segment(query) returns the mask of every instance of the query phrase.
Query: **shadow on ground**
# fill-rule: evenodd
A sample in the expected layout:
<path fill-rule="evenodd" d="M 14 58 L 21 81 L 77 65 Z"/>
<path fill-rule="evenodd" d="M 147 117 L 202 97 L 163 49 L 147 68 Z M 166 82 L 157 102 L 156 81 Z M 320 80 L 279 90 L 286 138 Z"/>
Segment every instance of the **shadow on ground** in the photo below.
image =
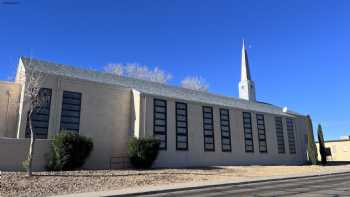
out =
<path fill-rule="evenodd" d="M 326 167 L 327 166 L 336 166 L 345 165 L 349 165 L 350 163 L 350 161 L 327 161 Z"/>

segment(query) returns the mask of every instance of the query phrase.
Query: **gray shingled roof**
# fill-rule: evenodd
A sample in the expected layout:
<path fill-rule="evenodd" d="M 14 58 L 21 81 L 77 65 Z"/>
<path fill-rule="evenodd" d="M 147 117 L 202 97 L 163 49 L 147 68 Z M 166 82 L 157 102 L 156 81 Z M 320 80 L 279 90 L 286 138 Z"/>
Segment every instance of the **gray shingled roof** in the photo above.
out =
<path fill-rule="evenodd" d="M 206 92 L 197 91 L 183 88 L 154 82 L 131 78 L 118 76 L 112 74 L 90 70 L 78 68 L 71 66 L 33 59 L 30 59 L 25 57 L 21 57 L 24 67 L 28 67 L 29 63 L 37 70 L 44 73 L 91 81 L 131 88 L 135 89 L 143 93 L 148 94 L 190 101 L 236 108 L 275 114 L 288 116 L 292 114 L 299 115 L 294 112 L 284 113 L 281 108 L 267 103 L 257 102 L 251 102 L 237 98 L 219 95 Z"/>

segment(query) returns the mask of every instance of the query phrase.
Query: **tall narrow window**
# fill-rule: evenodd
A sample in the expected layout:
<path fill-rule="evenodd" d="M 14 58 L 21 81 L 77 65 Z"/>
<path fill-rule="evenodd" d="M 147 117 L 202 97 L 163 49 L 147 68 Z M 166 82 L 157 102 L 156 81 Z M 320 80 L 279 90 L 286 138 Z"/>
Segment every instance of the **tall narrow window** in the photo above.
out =
<path fill-rule="evenodd" d="M 32 125 L 34 134 L 35 134 L 35 138 L 40 139 L 47 139 L 48 135 L 49 122 L 50 114 L 50 109 L 52 93 L 52 89 L 44 88 L 39 89 L 38 103 L 39 101 L 38 106 L 35 107 L 31 116 Z M 29 115 L 27 118 L 26 132 L 25 134 L 26 138 L 29 138 L 30 136 Z"/>
<path fill-rule="evenodd" d="M 252 128 L 251 113 L 247 112 L 243 112 L 243 126 L 244 130 L 245 146 L 245 151 L 248 152 L 254 152 L 253 135 Z"/>
<path fill-rule="evenodd" d="M 230 123 L 229 110 L 227 109 L 220 109 L 220 120 L 221 134 L 222 152 L 231 152 L 231 140 L 230 127 Z"/>
<path fill-rule="evenodd" d="M 285 145 L 284 140 L 283 127 L 282 118 L 280 117 L 275 117 L 275 123 L 276 131 L 277 143 L 278 153 L 285 153 Z"/>
<path fill-rule="evenodd" d="M 77 92 L 64 91 L 63 94 L 62 108 L 61 117 L 61 127 L 60 125 L 61 130 L 65 130 L 74 132 L 79 133 L 80 123 L 81 104 L 81 100 L 82 94 Z"/>
<path fill-rule="evenodd" d="M 167 104 L 166 100 L 158 99 L 154 99 L 154 122 L 153 127 L 154 137 L 159 140 L 160 140 L 160 150 L 166 150 L 167 148 Z"/>
<path fill-rule="evenodd" d="M 287 131 L 288 138 L 289 150 L 290 154 L 295 154 L 296 152 L 295 140 L 294 131 L 294 121 L 291 119 L 286 119 Z"/>
<path fill-rule="evenodd" d="M 176 150 L 188 150 L 188 131 L 187 112 L 187 104 L 185 103 L 176 102 Z"/>
<path fill-rule="evenodd" d="M 214 135 L 213 116 L 213 107 L 203 106 L 202 111 L 203 109 L 203 123 L 204 141 L 204 151 L 215 151 Z"/>
<path fill-rule="evenodd" d="M 257 124 L 258 133 L 259 145 L 259 151 L 263 153 L 267 152 L 266 134 L 265 125 L 264 114 L 256 114 Z"/>

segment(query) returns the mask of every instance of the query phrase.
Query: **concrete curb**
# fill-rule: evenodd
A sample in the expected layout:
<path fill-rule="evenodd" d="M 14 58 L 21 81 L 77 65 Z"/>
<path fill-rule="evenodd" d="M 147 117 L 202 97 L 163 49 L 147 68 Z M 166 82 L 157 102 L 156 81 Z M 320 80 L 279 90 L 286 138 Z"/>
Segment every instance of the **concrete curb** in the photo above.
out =
<path fill-rule="evenodd" d="M 267 182 L 279 181 L 299 179 L 306 178 L 310 178 L 328 176 L 337 175 L 350 174 L 350 171 L 345 171 L 343 172 L 329 173 L 300 176 L 283 177 L 275 178 L 264 179 L 260 179 L 241 181 L 228 181 L 220 183 L 212 183 L 214 184 L 202 183 L 201 185 L 191 186 L 186 186 L 186 183 L 181 184 L 177 184 L 177 186 L 170 186 L 169 185 L 163 186 L 148 186 L 148 191 L 144 191 L 144 187 L 136 188 L 140 191 L 131 191 L 137 189 L 133 188 L 129 188 L 120 190 L 116 190 L 96 192 L 79 193 L 67 195 L 60 195 L 56 197 L 81 197 L 79 196 L 90 197 L 101 196 L 105 197 L 109 196 L 122 197 L 131 197 L 141 195 L 151 195 L 171 192 L 175 192 L 192 190 L 205 189 L 216 187 L 234 186 L 238 185 L 251 184 Z M 181 187 L 177 187 L 181 185 L 184 185 Z"/>

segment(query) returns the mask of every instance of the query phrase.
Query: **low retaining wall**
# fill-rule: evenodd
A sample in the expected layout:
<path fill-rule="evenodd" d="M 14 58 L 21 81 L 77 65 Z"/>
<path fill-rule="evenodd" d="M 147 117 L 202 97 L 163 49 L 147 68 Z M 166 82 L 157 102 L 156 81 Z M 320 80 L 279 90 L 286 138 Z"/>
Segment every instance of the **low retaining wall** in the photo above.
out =
<path fill-rule="evenodd" d="M 29 149 L 30 139 L 5 138 L 0 138 L 0 171 L 17 171 L 24 170 L 22 163 L 27 157 L 27 153 Z M 37 139 L 35 143 L 33 159 L 33 170 L 36 171 L 44 170 L 47 163 L 47 156 L 49 152 L 50 148 L 50 144 L 51 140 L 47 140 Z"/>

